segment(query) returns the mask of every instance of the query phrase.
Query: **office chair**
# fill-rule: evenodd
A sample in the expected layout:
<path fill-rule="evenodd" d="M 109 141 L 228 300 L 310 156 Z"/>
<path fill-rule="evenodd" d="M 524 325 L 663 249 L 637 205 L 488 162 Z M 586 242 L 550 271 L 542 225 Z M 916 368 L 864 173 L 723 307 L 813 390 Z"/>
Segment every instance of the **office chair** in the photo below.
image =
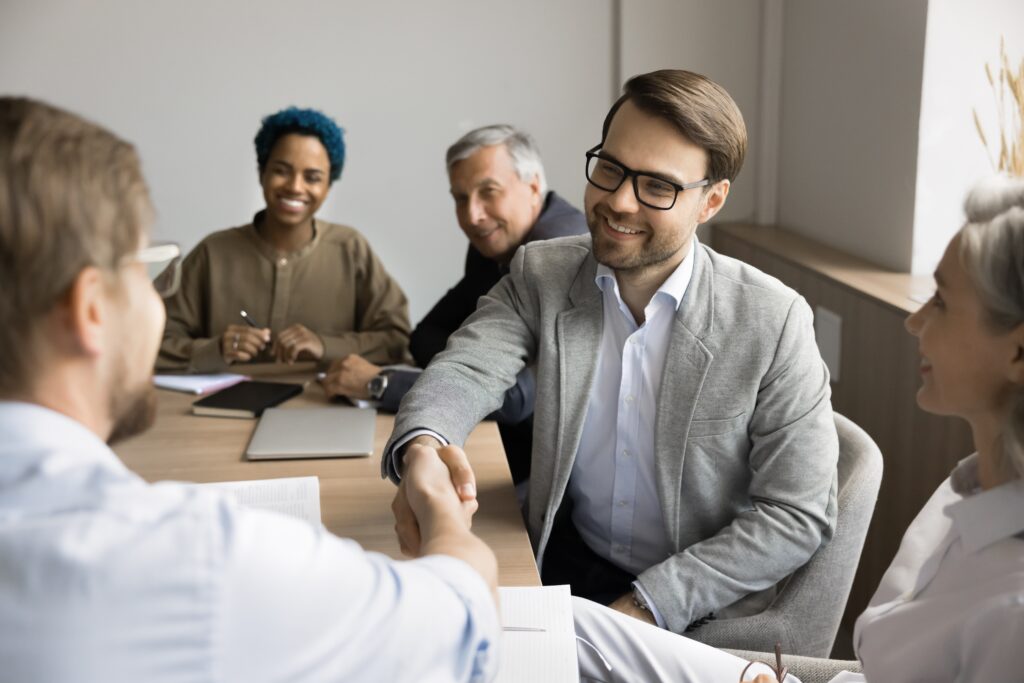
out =
<path fill-rule="evenodd" d="M 832 540 L 816 552 L 805 565 L 792 574 L 772 604 L 763 612 L 748 616 L 709 621 L 684 635 L 716 647 L 772 653 L 776 642 L 781 643 L 785 654 L 824 658 L 829 657 L 847 601 L 877 497 L 882 475 L 882 455 L 875 443 L 859 426 L 836 412 L 834 416 L 839 440 L 837 526 Z"/>

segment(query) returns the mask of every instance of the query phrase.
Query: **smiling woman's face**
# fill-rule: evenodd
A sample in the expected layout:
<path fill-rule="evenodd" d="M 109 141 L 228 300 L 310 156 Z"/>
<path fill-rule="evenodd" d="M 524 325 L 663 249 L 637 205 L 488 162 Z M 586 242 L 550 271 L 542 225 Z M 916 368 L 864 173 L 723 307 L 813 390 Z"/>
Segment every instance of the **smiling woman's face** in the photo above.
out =
<path fill-rule="evenodd" d="M 1001 415 L 1013 389 L 1012 370 L 1019 351 L 1016 335 L 995 328 L 988 320 L 977 291 L 959 260 L 959 235 L 951 241 L 935 273 L 936 294 L 906 321 L 907 330 L 918 339 L 921 364 L 922 385 L 917 394 L 918 405 L 928 412 L 972 419 L 986 416 L 997 417 Z"/>
<path fill-rule="evenodd" d="M 326 149 L 317 137 L 295 133 L 282 135 L 275 143 L 260 178 L 269 219 L 282 226 L 300 226 L 311 220 L 327 196 L 330 185 L 330 160 Z"/>

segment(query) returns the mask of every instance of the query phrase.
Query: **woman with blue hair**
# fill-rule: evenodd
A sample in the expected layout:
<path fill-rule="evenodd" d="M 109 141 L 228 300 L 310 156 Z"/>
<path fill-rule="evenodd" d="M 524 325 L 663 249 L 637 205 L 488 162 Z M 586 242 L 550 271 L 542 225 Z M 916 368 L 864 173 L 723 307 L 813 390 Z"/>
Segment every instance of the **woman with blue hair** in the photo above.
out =
<path fill-rule="evenodd" d="M 233 363 L 258 361 L 332 360 L 356 353 L 382 364 L 406 361 L 410 330 L 406 296 L 373 253 L 364 237 L 353 228 L 317 220 L 314 216 L 326 198 L 332 183 L 340 177 L 346 153 L 342 131 L 333 120 L 316 110 L 290 107 L 265 118 L 255 140 L 259 178 L 266 205 L 248 224 L 216 232 L 204 239 L 184 260 L 180 292 L 166 301 L 167 322 L 157 368 L 208 372 L 222 370 Z"/>

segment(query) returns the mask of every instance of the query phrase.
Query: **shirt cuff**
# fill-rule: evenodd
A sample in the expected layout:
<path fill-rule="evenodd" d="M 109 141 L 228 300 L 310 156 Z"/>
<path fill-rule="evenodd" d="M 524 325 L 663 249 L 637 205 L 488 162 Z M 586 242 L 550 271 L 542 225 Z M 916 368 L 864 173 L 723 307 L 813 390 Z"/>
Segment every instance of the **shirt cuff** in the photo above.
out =
<path fill-rule="evenodd" d="M 634 581 L 631 586 L 635 591 L 639 592 L 652 615 L 658 627 L 665 629 L 667 628 L 666 623 L 651 598 L 649 594 L 638 581 Z"/>
<path fill-rule="evenodd" d="M 426 435 L 435 438 L 445 446 L 451 444 L 447 439 L 435 431 L 424 428 L 418 428 L 406 433 L 405 435 L 394 441 L 390 449 L 382 458 L 382 474 L 396 483 L 401 482 L 401 471 L 400 464 L 404 446 L 417 436 Z"/>

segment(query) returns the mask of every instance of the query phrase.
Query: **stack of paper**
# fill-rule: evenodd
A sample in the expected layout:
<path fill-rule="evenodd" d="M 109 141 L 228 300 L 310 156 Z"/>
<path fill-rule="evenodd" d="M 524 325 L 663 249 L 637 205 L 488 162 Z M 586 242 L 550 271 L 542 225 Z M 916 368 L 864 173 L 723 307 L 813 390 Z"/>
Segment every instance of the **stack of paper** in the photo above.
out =
<path fill-rule="evenodd" d="M 318 526 L 322 523 L 321 519 L 319 479 L 315 476 L 259 480 L 223 482 L 196 484 L 196 486 L 216 489 L 232 497 L 239 503 L 249 507 L 277 512 L 297 518 Z"/>
<path fill-rule="evenodd" d="M 216 374 L 196 375 L 155 375 L 153 379 L 155 385 L 160 388 L 200 395 L 212 392 L 238 383 L 249 378 L 245 375 L 230 373 L 220 373 Z"/>
<path fill-rule="evenodd" d="M 501 619 L 504 630 L 500 650 L 500 663 L 496 682 L 503 683 L 579 682 L 575 631 L 573 621 L 571 597 L 569 585 L 541 587 L 500 587 Z"/>

